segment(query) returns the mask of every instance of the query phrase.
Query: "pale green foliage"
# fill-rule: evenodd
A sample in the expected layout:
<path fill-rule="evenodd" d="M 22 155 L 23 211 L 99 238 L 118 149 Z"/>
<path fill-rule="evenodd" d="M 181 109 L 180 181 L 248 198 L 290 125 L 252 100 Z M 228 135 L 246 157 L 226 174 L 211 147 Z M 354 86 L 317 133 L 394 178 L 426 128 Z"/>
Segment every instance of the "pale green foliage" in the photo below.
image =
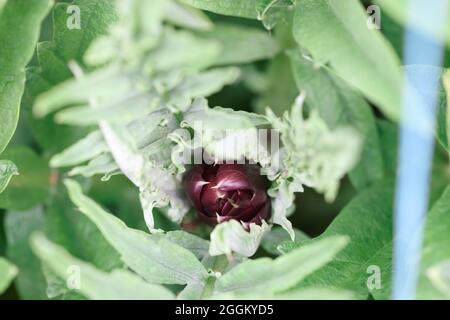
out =
<path fill-rule="evenodd" d="M 389 117 L 393 119 L 398 119 L 400 114 L 401 73 L 399 60 L 391 46 L 382 36 L 379 30 L 367 28 L 367 15 L 360 2 L 356 0 L 334 0 L 330 1 L 298 0 L 296 4 L 293 32 L 299 46 L 306 48 L 312 55 L 313 60 L 321 64 L 330 64 L 338 75 L 354 87 L 359 89 L 371 100 L 377 103 L 378 107 Z"/>
<path fill-rule="evenodd" d="M 139 188 L 145 217 L 149 229 L 153 230 L 153 208 L 170 206 L 167 214 L 171 220 L 179 223 L 189 208 L 181 194 L 179 178 L 184 169 L 183 165 L 174 161 L 174 154 L 178 151 L 171 152 L 172 148 L 180 149 L 174 136 L 169 139 L 168 135 L 181 126 L 180 120 L 188 119 L 192 112 L 191 102 L 194 97 L 211 95 L 226 85 L 236 81 L 240 71 L 233 67 L 202 70 L 215 65 L 228 63 L 220 58 L 220 50 L 227 45 L 205 34 L 195 34 L 161 25 L 168 15 L 168 8 L 176 6 L 179 13 L 187 14 L 194 20 L 193 11 L 170 1 L 146 1 L 134 0 L 119 2 L 119 21 L 111 28 L 111 32 L 95 41 L 86 54 L 86 62 L 93 64 L 112 62 L 97 70 L 85 75 L 78 65 L 72 63 L 71 68 L 77 78 L 56 86 L 36 99 L 34 110 L 36 115 L 43 116 L 69 105 L 77 106 L 57 112 L 55 120 L 60 123 L 83 126 L 100 124 L 100 133 L 92 133 L 84 139 L 52 159 L 51 165 L 55 167 L 77 165 L 89 161 L 87 165 L 75 168 L 69 173 L 90 176 L 103 173 L 105 180 L 120 170 Z M 256 55 L 251 52 L 240 61 L 247 62 L 267 57 L 277 50 L 275 43 L 264 33 L 246 29 L 247 34 L 251 33 L 263 47 L 271 49 L 266 53 Z M 218 111 L 203 121 L 230 113 L 230 120 L 245 118 L 237 112 L 233 119 L 232 111 Z M 204 18 L 197 18 L 191 24 L 204 25 Z M 152 12 L 152 17 L 142 17 L 141 12 Z"/>
<path fill-rule="evenodd" d="M 349 240 L 343 236 L 336 236 L 321 240 L 313 244 L 303 246 L 293 251 L 274 260 L 267 258 L 261 258 L 253 260 L 248 260 L 240 264 L 218 279 L 216 284 L 215 291 L 216 294 L 232 292 L 238 294 L 250 294 L 256 292 L 260 292 L 267 295 L 283 293 L 296 285 L 307 276 L 327 263 L 341 250 L 346 246 Z"/>
<path fill-rule="evenodd" d="M 221 52 L 220 56 L 216 58 L 215 64 L 219 65 L 240 64 L 274 57 L 280 51 L 280 47 L 273 37 L 265 33 L 258 29 L 239 26 L 239 27 L 229 23 L 217 23 L 211 31 L 198 33 L 196 34 L 201 37 L 219 42 L 221 45 Z"/>
<path fill-rule="evenodd" d="M 67 180 L 66 185 L 69 191 L 70 197 L 83 213 L 96 224 L 105 238 L 121 255 L 122 259 L 129 267 L 148 281 L 154 283 L 181 284 L 185 284 L 193 282 L 201 282 L 207 277 L 207 273 L 203 266 L 191 252 L 172 242 L 157 235 L 150 235 L 141 231 L 128 228 L 121 220 L 106 212 L 96 203 L 82 194 L 80 186 L 75 181 Z"/>
<path fill-rule="evenodd" d="M 50 166 L 55 167 L 61 167 L 75 165 L 86 161 L 98 156 L 103 153 L 109 150 L 106 144 L 103 139 L 103 137 L 99 131 L 94 131 L 84 138 L 69 148 L 65 150 L 60 154 L 53 157 L 50 162 Z"/>
<path fill-rule="evenodd" d="M 2 11 L 4 6 L 5 6 L 5 5 L 7 1 L 8 0 L 0 0 L 0 15 Z"/>
<path fill-rule="evenodd" d="M 216 297 L 220 297 L 220 294 L 246 294 L 242 283 L 248 283 L 246 279 L 254 286 L 268 288 L 263 297 L 270 298 L 273 294 L 277 298 L 294 298 L 298 296 L 308 297 L 307 291 L 288 293 L 284 292 L 298 283 L 307 275 L 324 265 L 340 250 L 347 244 L 348 240 L 344 237 L 332 237 L 311 245 L 303 246 L 273 261 L 266 258 L 242 262 L 241 257 L 232 255 L 232 251 L 246 254 L 257 247 L 261 237 L 268 228 L 267 224 L 263 223 L 262 227 L 253 224 L 248 234 L 238 222 L 233 220 L 219 225 L 212 235 L 211 243 L 182 231 L 154 234 L 152 235 L 126 227 L 120 220 L 102 209 L 94 202 L 82 194 L 80 186 L 73 181 L 65 181 L 71 198 L 81 211 L 85 215 L 94 222 L 106 239 L 119 253 L 127 266 L 150 283 L 169 284 L 186 284 L 185 289 L 180 293 L 180 297 L 185 298 Z M 88 283 L 79 290 L 89 298 L 118 298 L 119 294 L 106 292 L 97 286 L 102 282 L 108 282 L 112 286 L 120 286 L 126 278 L 134 282 L 138 279 L 121 271 L 114 271 L 106 278 L 106 273 L 72 257 L 46 240 L 38 237 L 33 240 L 35 251 L 51 270 L 64 279 L 64 269 L 70 265 L 79 265 L 82 271 L 82 277 Z M 158 298 L 165 297 L 165 291 L 160 287 L 150 286 L 143 294 L 158 292 Z M 349 298 L 349 294 L 335 291 L 336 297 Z M 209 255 L 228 254 L 229 263 L 222 255 L 215 257 Z M 264 264 L 264 269 L 253 269 L 254 265 Z M 132 293 L 125 290 L 122 297 L 129 297 Z M 239 237 L 243 237 L 247 246 L 243 247 Z M 146 286 L 144 282 L 135 283 L 140 286 Z M 139 298 L 146 298 L 140 294 Z M 226 295 L 222 298 L 231 298 Z M 262 275 L 263 281 L 259 281 Z"/>
<path fill-rule="evenodd" d="M 16 165 L 12 162 L 8 160 L 0 160 L 0 193 L 2 193 L 5 189 L 9 183 L 12 177 L 19 174 L 19 172 Z"/>
<path fill-rule="evenodd" d="M 261 226 L 254 224 L 250 224 L 248 233 L 237 220 L 230 220 L 219 224 L 215 227 L 210 236 L 211 238 L 211 242 L 209 250 L 210 255 L 215 256 L 225 254 L 229 256 L 234 252 L 247 257 L 254 255 L 259 246 L 261 240 L 266 233 L 270 231 L 270 227 L 264 220 Z"/>
<path fill-rule="evenodd" d="M 166 17 L 170 23 L 182 27 L 190 28 L 196 30 L 211 30 L 213 27 L 213 23 L 203 11 L 194 8 L 175 1 L 169 1 L 167 8 L 167 15 Z"/>
<path fill-rule="evenodd" d="M 0 294 L 4 292 L 8 287 L 11 282 L 15 277 L 17 275 L 18 271 L 17 267 L 2 257 L 0 257 Z"/>
<path fill-rule="evenodd" d="M 26 210 L 31 208 L 43 201 L 47 197 L 50 177 L 50 173 L 46 160 L 27 147 L 23 146 L 9 146 L 3 154 L 7 158 L 12 161 L 17 168 L 12 167 L 10 163 L 7 167 L 6 175 L 11 174 L 16 174 L 13 179 L 6 178 L 9 182 L 8 187 L 3 190 L 0 194 L 0 208 L 15 210 Z M 25 193 L 28 197 L 23 197 Z M 17 169 L 20 173 L 17 175 Z"/>
<path fill-rule="evenodd" d="M 446 260 L 431 267 L 427 271 L 427 275 L 430 280 L 433 284 L 443 295 L 446 299 L 450 299 L 450 261 Z"/>
<path fill-rule="evenodd" d="M 47 285 L 44 277 L 39 259 L 33 254 L 29 245 L 29 238 L 32 233 L 36 231 L 42 231 L 44 227 L 44 215 L 42 205 L 31 210 L 19 212 L 10 211 L 6 214 L 4 222 L 7 244 L 8 244 L 6 254 L 7 258 L 18 267 L 20 271 L 15 280 L 15 288 L 22 299 L 42 300 L 47 298 L 46 291 Z"/>
<path fill-rule="evenodd" d="M 11 138 L 16 128 L 19 116 L 19 112 L 20 104 L 25 84 L 25 68 L 33 54 L 35 45 L 39 37 L 40 25 L 50 8 L 51 0 L 38 0 L 31 2 L 24 0 L 16 0 L 0 3 L 0 41 L 2 44 L 0 48 L 0 117 L 1 121 L 0 130 L 0 154 L 5 149 Z"/>
<path fill-rule="evenodd" d="M 82 293 L 88 298 L 96 300 L 119 300 L 169 299 L 174 298 L 174 294 L 163 286 L 146 283 L 143 279 L 132 273 L 126 270 L 117 269 L 109 273 L 99 270 L 92 265 L 82 261 L 72 256 L 63 248 L 51 242 L 43 234 L 34 234 L 31 240 L 33 249 L 37 256 L 68 284 L 73 285 L 76 290 Z"/>
<path fill-rule="evenodd" d="M 442 292 L 442 287 L 445 283 L 446 275 L 445 264 L 440 265 L 437 269 L 438 265 L 449 259 L 450 255 L 450 248 L 448 245 L 450 237 L 447 226 L 450 220 L 450 209 L 448 205 L 450 200 L 450 188 L 448 185 L 437 201 L 436 201 L 427 215 L 422 250 L 420 277 L 418 286 L 417 297 L 420 299 L 439 299 L 448 298 L 448 292 Z M 433 270 L 440 270 L 439 275 L 433 274 Z M 430 276 L 431 269 L 431 278 Z"/>
<path fill-rule="evenodd" d="M 273 227 L 262 239 L 261 246 L 264 250 L 273 255 L 279 255 L 284 252 L 280 250 L 286 242 L 290 243 L 291 241 L 290 237 L 283 228 L 279 227 Z M 300 230 L 295 228 L 294 227 L 295 240 L 296 244 L 310 239 L 310 237 Z"/>
<path fill-rule="evenodd" d="M 180 173 L 184 172 L 184 161 L 183 154 L 186 151 L 192 151 L 201 148 L 213 159 L 217 162 L 234 161 L 248 159 L 252 160 L 260 164 L 264 167 L 270 164 L 270 156 L 262 141 L 258 137 L 257 128 L 269 123 L 264 117 L 255 114 L 218 107 L 210 108 L 206 99 L 202 98 L 197 98 L 193 102 L 190 108 L 184 114 L 181 126 L 185 129 L 190 129 L 194 132 L 192 136 L 185 131 L 178 130 L 172 133 L 169 137 L 178 144 L 174 149 L 172 155 L 172 160 L 178 165 Z"/>
<path fill-rule="evenodd" d="M 450 152 L 450 148 L 448 146 L 450 143 L 450 71 L 448 71 L 444 74 L 443 79 L 443 81 L 445 89 L 447 96 L 446 116 L 446 130 L 447 142 L 447 146 Z"/>
<path fill-rule="evenodd" d="M 218 0 L 214 1 L 206 0 L 183 0 L 181 1 L 199 9 L 206 10 L 220 14 L 260 20 L 266 28 L 270 30 L 279 22 L 284 22 L 288 13 L 293 10 L 295 1 L 293 0 L 234 0 Z"/>
<path fill-rule="evenodd" d="M 361 160 L 349 174 L 351 180 L 356 189 L 361 189 L 382 178 L 384 174 L 384 166 L 381 151 L 380 141 L 375 121 L 375 117 L 369 104 L 358 91 L 354 90 L 338 77 L 334 74 L 333 70 L 316 64 L 306 56 L 295 50 L 289 52 L 293 74 L 299 91 L 304 91 L 306 95 L 305 100 L 306 109 L 316 110 L 320 116 L 331 130 L 344 126 L 351 127 L 355 130 L 362 141 Z M 322 91 L 328 92 L 324 95 Z"/>
<path fill-rule="evenodd" d="M 191 7 L 173 0 L 117 0 L 117 17 L 111 9 L 91 12 L 93 19 L 99 18 L 101 27 L 86 26 L 86 30 L 75 33 L 75 41 L 60 41 L 64 36 L 61 15 L 56 14 L 55 28 L 60 30 L 53 42 L 39 45 L 39 61 L 46 76 L 55 75 L 49 65 L 65 71 L 48 89 L 39 90 L 32 110 L 37 117 L 54 117 L 55 122 L 91 132 L 77 142 L 51 158 L 50 165 L 55 168 L 73 167 L 68 174 L 89 177 L 101 173 L 105 181 L 115 174 L 124 174 L 138 190 L 146 224 L 151 234 L 130 228 L 82 193 L 81 186 L 71 179 L 65 182 L 72 200 L 79 209 L 96 227 L 108 245 L 104 249 L 113 259 L 108 269 L 93 256 L 75 253 L 67 239 L 54 231 L 58 223 L 53 224 L 53 241 L 66 248 L 68 253 L 41 237 L 34 238 L 34 249 L 43 261 L 49 296 L 71 297 L 74 293 L 64 287 L 64 268 L 71 263 L 81 264 L 89 284 L 78 292 L 78 298 L 104 298 L 135 297 L 130 285 L 140 286 L 145 294 L 136 297 L 143 298 L 159 295 L 173 297 L 162 287 L 149 285 L 143 282 L 186 285 L 179 294 L 180 298 L 208 298 L 215 291 L 227 298 L 249 298 L 249 292 L 229 290 L 230 283 L 239 286 L 250 283 L 265 291 L 261 298 L 306 298 L 323 294 L 328 297 L 352 297 L 347 291 L 311 289 L 285 292 L 332 259 L 348 242 L 346 237 L 334 237 L 303 246 L 309 239 L 299 231 L 294 231 L 287 217 L 294 208 L 295 193 L 309 187 L 323 194 L 328 202 L 336 198 L 341 179 L 357 165 L 363 138 L 375 143 L 372 151 L 369 145 L 364 151 L 364 168 L 377 164 L 366 174 L 362 169 L 354 180 L 358 186 L 370 184 L 382 175 L 376 130 L 367 102 L 349 86 L 340 83 L 344 79 L 378 104 L 391 117 L 396 111 L 397 61 L 379 35 L 355 32 L 355 25 L 365 20 L 359 6 L 348 6 L 339 0 L 337 9 L 329 2 L 317 4 L 310 1 L 272 0 L 245 1 L 223 0 L 218 1 L 182 0 Z M 232 66 L 272 58 L 286 47 L 264 30 L 220 23 L 214 26 L 207 16 L 198 9 L 260 20 L 269 31 L 277 24 L 289 23 L 296 8 L 294 32 L 299 43 L 320 63 L 330 63 L 337 73 L 327 84 L 335 94 L 331 105 L 317 98 L 306 114 L 302 107 L 304 95 L 298 98 L 291 111 L 279 118 L 269 111 L 267 116 L 208 105 L 206 98 L 241 80 L 244 71 Z M 239 221 L 232 220 L 215 226 L 209 242 L 181 231 L 167 232 L 155 228 L 155 207 L 173 222 L 180 224 L 190 208 L 180 181 L 188 167 L 183 154 L 198 149 L 204 150 L 216 160 L 253 159 L 266 170 L 271 181 L 272 215 L 260 225 L 250 224 L 248 233 Z M 269 150 L 255 145 L 256 129 L 273 128 L 281 134 L 282 150 Z M 324 31 L 309 21 L 322 16 L 324 12 L 332 28 L 324 28 L 327 39 L 339 49 L 339 41 L 351 43 L 347 51 L 324 50 L 315 35 Z M 240 260 L 255 254 L 263 238 L 265 247 L 273 254 L 287 253 L 275 260 Z M 379 65 L 373 58 L 378 53 L 391 67 L 387 83 Z M 348 111 L 351 120 L 331 123 L 326 110 L 336 107 L 331 120 L 338 119 L 341 110 Z M 286 242 L 288 234 L 269 233 L 273 223 L 281 225 L 296 242 Z M 369 68 L 369 76 L 378 80 L 371 85 L 358 69 Z M 102 286 L 125 287 L 124 292 L 106 292 Z M 123 266 L 114 262 L 115 253 L 131 271 L 115 270 Z M 346 21 L 345 9 L 351 9 L 357 20 Z M 359 107 L 364 109 L 364 119 L 351 117 Z M 359 40 L 367 38 L 367 48 L 359 46 L 353 35 Z M 323 67 L 319 79 L 326 78 L 329 70 Z M 308 95 L 322 89 L 320 85 L 306 91 Z M 75 58 L 68 55 L 76 47 L 78 54 Z M 89 8 L 94 2 L 78 0 Z M 336 39 L 330 35 L 332 29 L 339 31 Z M 356 59 L 343 59 L 350 51 Z M 230 129 L 235 130 L 224 135 L 217 134 Z M 305 75 L 299 67 L 297 76 Z M 310 9 L 303 13 L 301 5 Z M 355 60 L 357 67 L 350 67 Z"/>
<path fill-rule="evenodd" d="M 339 187 L 339 182 L 355 165 L 359 158 L 361 143 L 360 139 L 355 131 L 349 128 L 337 128 L 331 132 L 315 110 L 312 110 L 308 118 L 304 119 L 303 110 L 304 94 L 300 94 L 293 106 L 291 113 L 285 113 L 282 119 L 276 117 L 270 109 L 267 110 L 269 119 L 275 129 L 279 130 L 283 147 L 275 156 L 280 158 L 279 168 L 274 172 L 269 172 L 269 179 L 274 181 L 269 194 L 274 198 L 272 202 L 273 210 L 273 222 L 280 225 L 288 231 L 294 240 L 294 235 L 291 224 L 286 217 L 292 209 L 294 198 L 294 192 L 303 192 L 303 185 L 312 188 L 324 194 L 326 201 L 334 201 Z"/>
<path fill-rule="evenodd" d="M 299 244 L 291 243 L 285 243 L 279 248 L 284 252 L 290 252 L 309 243 L 324 240 L 337 235 L 347 235 L 350 239 L 350 243 L 334 257 L 332 261 L 321 269 L 307 277 L 298 287 L 316 286 L 321 285 L 353 291 L 358 299 L 366 299 L 369 292 L 377 299 L 388 299 L 390 295 L 390 288 L 392 268 L 392 238 L 393 232 L 391 222 L 393 218 L 393 181 L 382 181 L 362 192 L 357 196 L 342 210 L 338 216 L 319 237 Z M 368 272 L 368 266 L 376 266 L 380 268 L 380 273 L 381 288 L 373 287 L 368 288 L 368 279 L 373 274 Z"/>

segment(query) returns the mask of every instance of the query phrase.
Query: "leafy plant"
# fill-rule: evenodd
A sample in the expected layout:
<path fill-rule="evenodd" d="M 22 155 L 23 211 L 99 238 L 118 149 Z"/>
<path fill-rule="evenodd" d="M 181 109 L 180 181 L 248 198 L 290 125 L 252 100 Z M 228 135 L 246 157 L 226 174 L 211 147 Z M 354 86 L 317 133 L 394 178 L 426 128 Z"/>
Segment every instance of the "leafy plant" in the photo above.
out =
<path fill-rule="evenodd" d="M 224 0 L 81 0 L 53 2 L 49 0 L 0 0 L 0 209 L 0 292 L 9 298 L 36 299 L 368 299 L 390 299 L 392 289 L 393 219 L 400 111 L 403 76 L 436 79 L 441 83 L 439 91 L 428 93 L 440 97 L 429 202 L 417 296 L 426 299 L 449 298 L 449 193 L 448 141 L 450 137 L 448 109 L 449 73 L 441 66 L 403 66 L 399 54 L 399 39 L 389 26 L 402 30 L 406 22 L 400 7 L 381 0 L 376 1 L 388 14 L 381 30 L 370 28 L 363 0 L 264 0 L 246 1 Z"/>

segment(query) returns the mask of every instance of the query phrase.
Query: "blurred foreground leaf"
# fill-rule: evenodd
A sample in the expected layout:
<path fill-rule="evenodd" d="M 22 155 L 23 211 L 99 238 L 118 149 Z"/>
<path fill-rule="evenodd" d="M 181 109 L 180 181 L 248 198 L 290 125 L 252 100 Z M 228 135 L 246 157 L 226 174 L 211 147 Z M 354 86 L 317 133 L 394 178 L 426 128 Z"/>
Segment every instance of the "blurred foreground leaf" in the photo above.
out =
<path fill-rule="evenodd" d="M 109 243 L 120 253 L 123 261 L 133 270 L 149 282 L 153 283 L 172 284 L 202 283 L 207 276 L 207 273 L 204 267 L 191 252 L 176 244 L 157 235 L 152 235 L 136 230 L 128 228 L 122 221 L 105 211 L 96 203 L 82 194 L 80 186 L 75 182 L 71 180 L 66 180 L 66 185 L 72 200 L 85 215 L 95 223 Z"/>
<path fill-rule="evenodd" d="M 0 26 L 0 117 L 1 121 L 0 126 L 0 154 L 5 149 L 15 131 L 18 121 L 20 104 L 25 84 L 25 68 L 32 56 L 39 36 L 40 28 L 41 23 L 50 8 L 52 0 L 36 0 L 32 1 L 24 0 L 11 0 L 0 6 Z"/>
<path fill-rule="evenodd" d="M 8 186 L 0 195 L 0 208 L 20 211 L 29 209 L 44 201 L 48 194 L 50 178 L 50 172 L 46 160 L 35 154 L 32 150 L 27 147 L 21 146 L 11 146 L 2 154 L 17 165 L 20 174 L 11 181 Z"/>
<path fill-rule="evenodd" d="M 111 24 L 116 20 L 114 2 L 107 0 L 76 0 L 71 3 L 57 3 L 53 10 L 53 40 L 38 43 L 37 54 L 39 65 L 28 68 L 27 81 L 23 104 L 28 125 L 34 137 L 40 145 L 50 152 L 58 152 L 86 134 L 91 128 L 75 128 L 55 123 L 52 115 L 41 119 L 35 118 L 31 109 L 35 99 L 39 94 L 48 90 L 57 84 L 71 78 L 72 74 L 68 66 L 69 61 L 76 61 L 83 66 L 83 56 L 92 41 L 100 35 L 105 34 Z M 80 10 L 82 25 L 80 29 L 68 29 L 67 24 L 68 15 L 67 10 L 70 5 L 76 5 Z"/>
<path fill-rule="evenodd" d="M 375 117 L 369 105 L 361 95 L 350 87 L 330 71 L 323 67 L 316 66 L 309 60 L 296 51 L 291 51 L 290 54 L 293 72 L 299 91 L 304 91 L 306 94 L 305 103 L 310 109 L 317 110 L 322 118 L 331 129 L 341 126 L 349 126 L 355 129 L 362 140 L 362 147 L 361 158 L 358 164 L 349 174 L 351 180 L 356 189 L 360 190 L 374 182 L 380 179 L 384 176 L 384 168 L 379 137 L 375 121 Z M 327 95 L 322 93 L 327 91 Z"/>
<path fill-rule="evenodd" d="M 47 285 L 42 270 L 40 262 L 32 252 L 30 247 L 29 240 L 30 235 L 34 232 L 43 230 L 44 217 L 42 207 L 37 207 L 31 210 L 20 212 L 16 212 L 12 211 L 7 213 L 5 217 L 5 230 L 7 242 L 7 258 L 11 261 L 18 267 L 19 273 L 15 281 L 15 286 L 19 296 L 22 299 L 31 299 L 36 300 L 47 299 L 46 289 Z"/>
<path fill-rule="evenodd" d="M 16 165 L 12 162 L 8 160 L 0 160 L 0 194 L 5 190 L 11 179 L 14 175 L 18 175 L 19 173 Z"/>
<path fill-rule="evenodd" d="M 167 289 L 160 285 L 156 285 L 147 283 L 141 278 L 127 270 L 116 269 L 110 273 L 104 272 L 87 263 L 77 259 L 69 254 L 64 248 L 54 244 L 47 239 L 41 234 L 35 234 L 32 238 L 32 243 L 33 249 L 36 254 L 44 262 L 60 277 L 70 282 L 76 290 L 81 292 L 88 297 L 92 299 L 103 300 L 129 300 L 160 299 L 170 299 L 175 296 Z"/>
<path fill-rule="evenodd" d="M 294 21 L 294 35 L 299 45 L 311 52 L 314 60 L 321 64 L 329 64 L 343 80 L 359 90 L 379 107 L 385 115 L 393 119 L 398 119 L 400 114 L 400 104 L 401 82 L 400 62 L 394 50 L 378 30 L 367 28 L 368 17 L 362 5 L 356 0 L 337 0 L 329 1 L 299 0 L 296 4 L 296 11 Z"/>
<path fill-rule="evenodd" d="M 17 267 L 2 257 L 0 257 L 0 294 L 2 294 L 9 286 L 12 281 L 15 277 L 17 275 L 18 271 Z"/>
<path fill-rule="evenodd" d="M 420 299 L 441 299 L 447 297 L 432 284 L 433 278 L 428 278 L 429 269 L 434 267 L 439 263 L 450 258 L 450 234 L 448 231 L 450 228 L 450 209 L 449 205 L 450 201 L 450 187 L 447 187 L 437 202 L 433 206 L 426 218 L 426 223 L 423 244 L 421 263 L 421 273 L 418 287 L 417 296 Z"/>
<path fill-rule="evenodd" d="M 238 265 L 217 280 L 215 290 L 216 294 L 231 292 L 242 294 L 250 294 L 258 292 L 268 295 L 282 293 L 298 284 L 303 279 L 330 261 L 341 250 L 347 245 L 348 239 L 344 236 L 334 236 L 309 244 L 304 245 L 288 253 L 273 260 L 269 258 L 261 258 L 252 260 L 248 260 Z"/>

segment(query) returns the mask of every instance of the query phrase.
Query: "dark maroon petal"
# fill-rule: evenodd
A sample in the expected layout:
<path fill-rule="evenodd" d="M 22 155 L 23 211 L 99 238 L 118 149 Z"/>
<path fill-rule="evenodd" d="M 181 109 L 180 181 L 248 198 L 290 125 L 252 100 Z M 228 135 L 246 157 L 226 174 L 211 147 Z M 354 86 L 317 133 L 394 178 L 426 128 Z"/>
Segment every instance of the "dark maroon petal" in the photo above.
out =
<path fill-rule="evenodd" d="M 217 186 L 221 189 L 225 191 L 237 190 L 242 189 L 253 190 L 253 187 L 247 176 L 243 173 L 239 171 L 233 170 L 228 170 L 226 171 L 218 172 L 216 179 L 217 183 Z"/>
<path fill-rule="evenodd" d="M 200 198 L 202 191 L 203 187 L 209 183 L 204 180 L 202 176 L 204 169 L 203 165 L 197 165 L 184 177 L 183 181 L 184 187 L 189 198 L 194 206 L 198 211 L 202 211 L 202 206 Z"/>
<path fill-rule="evenodd" d="M 266 182 L 265 177 L 261 175 L 261 171 L 258 165 L 247 164 L 243 165 L 233 164 L 225 164 L 221 165 L 217 172 L 218 180 L 219 180 L 221 176 L 231 172 L 240 172 L 245 178 L 249 183 L 251 185 L 251 189 L 261 189 L 266 190 Z"/>
<path fill-rule="evenodd" d="M 254 207 L 259 207 L 263 204 L 268 201 L 268 197 L 266 191 L 264 190 L 259 189 L 254 193 L 252 198 L 251 201 L 251 205 Z"/>
<path fill-rule="evenodd" d="M 250 222 L 254 222 L 260 224 L 262 221 L 267 219 L 270 218 L 271 208 L 271 202 L 269 201 L 267 201 L 260 209 L 255 216 Z M 259 222 L 258 220 L 259 218 Z"/>
<path fill-rule="evenodd" d="M 210 216 L 205 214 L 201 212 L 198 212 L 198 215 L 200 219 L 207 223 L 211 225 L 216 225 L 218 223 L 217 218 L 217 216 Z"/>
<path fill-rule="evenodd" d="M 254 223 L 261 224 L 262 220 L 269 218 L 271 205 L 266 192 L 267 187 L 265 178 L 260 173 L 260 167 L 256 165 L 227 164 L 209 165 L 204 164 L 195 166 L 186 176 L 184 180 L 184 184 L 188 196 L 193 203 L 195 208 L 198 212 L 199 217 L 210 224 L 215 224 L 234 219 L 240 221 L 244 227 L 248 229 L 248 223 Z"/>
<path fill-rule="evenodd" d="M 231 196 L 228 194 L 226 199 L 224 202 L 224 204 L 219 213 L 222 217 L 223 216 L 229 215 L 229 212 L 234 209 L 234 208 L 239 207 L 238 202 L 238 192 L 233 192 L 232 191 Z"/>
<path fill-rule="evenodd" d="M 212 216 L 216 216 L 216 214 L 220 214 L 222 202 L 226 202 L 228 193 L 219 189 L 215 183 L 215 181 L 211 181 L 209 184 L 204 186 L 201 196 L 201 204 L 204 210 L 208 215 Z"/>
<path fill-rule="evenodd" d="M 243 210 L 237 214 L 233 215 L 233 218 L 240 221 L 249 222 L 255 222 L 269 217 L 270 211 L 270 201 L 268 200 L 260 204 L 253 204 L 248 208 L 244 210 Z M 256 217 L 260 217 L 261 219 L 257 219 L 255 220 Z"/>
<path fill-rule="evenodd" d="M 218 168 L 219 170 L 219 166 L 217 165 L 201 165 L 204 169 L 203 174 L 203 178 L 207 181 L 212 181 L 216 179 Z"/>

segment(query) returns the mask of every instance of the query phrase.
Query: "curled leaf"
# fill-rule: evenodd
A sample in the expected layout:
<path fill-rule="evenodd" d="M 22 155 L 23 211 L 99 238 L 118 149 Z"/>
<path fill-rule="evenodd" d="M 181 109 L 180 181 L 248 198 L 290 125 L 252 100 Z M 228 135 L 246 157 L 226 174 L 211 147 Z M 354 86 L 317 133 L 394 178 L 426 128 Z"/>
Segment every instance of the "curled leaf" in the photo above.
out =
<path fill-rule="evenodd" d="M 270 226 L 263 220 L 261 226 L 254 223 L 250 224 L 249 231 L 245 230 L 241 223 L 236 220 L 230 220 L 220 224 L 215 227 L 210 236 L 211 240 L 209 251 L 210 256 L 217 256 L 223 254 L 230 256 L 233 252 L 248 257 L 254 255 L 260 244 L 262 237 L 270 230 Z"/>
<path fill-rule="evenodd" d="M 12 162 L 8 160 L 0 160 L 0 193 L 1 193 L 5 190 L 11 179 L 14 175 L 18 175 L 20 173 L 19 172 L 16 165 Z"/>

